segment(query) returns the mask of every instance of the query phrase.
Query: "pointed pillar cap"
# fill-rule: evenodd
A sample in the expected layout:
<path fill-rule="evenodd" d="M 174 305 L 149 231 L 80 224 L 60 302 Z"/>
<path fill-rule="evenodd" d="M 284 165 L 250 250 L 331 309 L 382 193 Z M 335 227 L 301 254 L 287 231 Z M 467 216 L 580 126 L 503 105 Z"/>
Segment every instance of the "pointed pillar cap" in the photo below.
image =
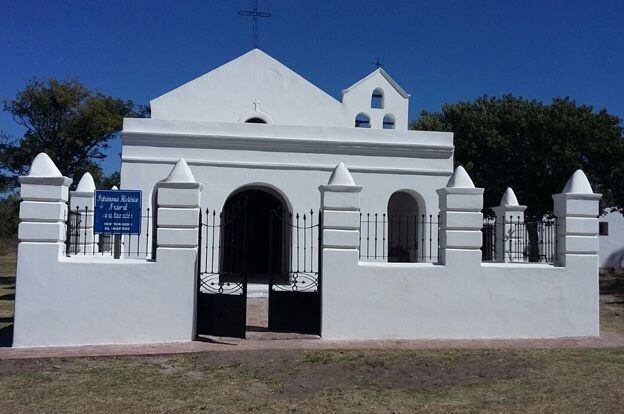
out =
<path fill-rule="evenodd" d="M 195 179 L 192 173 L 185 160 L 182 158 L 177 161 L 177 163 L 164 181 L 166 183 L 196 183 Z"/>
<path fill-rule="evenodd" d="M 62 174 L 51 159 L 45 152 L 40 152 L 34 159 L 31 166 L 28 176 L 33 177 L 62 177 Z"/>
<path fill-rule="evenodd" d="M 115 185 L 114 184 L 111 188 L 111 190 L 119 190 L 119 188 Z"/>
<path fill-rule="evenodd" d="M 561 193 L 576 194 L 593 194 L 593 191 L 589 182 L 584 172 L 581 169 L 577 169 L 569 179 Z"/>
<path fill-rule="evenodd" d="M 339 162 L 333 171 L 328 181 L 328 185 L 347 186 L 355 186 L 354 180 L 345 164 L 343 162 Z"/>
<path fill-rule="evenodd" d="M 93 192 L 97 189 L 96 188 L 94 180 L 92 176 L 89 172 L 86 172 L 82 177 L 79 182 L 76 189 L 76 192 Z"/>
<path fill-rule="evenodd" d="M 500 206 L 519 206 L 519 203 L 517 198 L 512 188 L 511 187 L 507 187 L 507 188 L 501 199 Z"/>
<path fill-rule="evenodd" d="M 472 180 L 464 168 L 460 164 L 455 170 L 449 179 L 447 183 L 446 188 L 475 188 L 474 184 Z"/>

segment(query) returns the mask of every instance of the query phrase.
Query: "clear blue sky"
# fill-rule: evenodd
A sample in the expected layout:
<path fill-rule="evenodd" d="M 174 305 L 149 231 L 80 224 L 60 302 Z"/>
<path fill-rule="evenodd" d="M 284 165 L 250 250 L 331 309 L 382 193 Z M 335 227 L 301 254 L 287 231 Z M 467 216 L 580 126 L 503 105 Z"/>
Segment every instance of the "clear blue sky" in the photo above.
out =
<path fill-rule="evenodd" d="M 624 1 L 525 1 L 417 0 L 337 1 L 259 0 L 261 9 L 270 11 L 274 16 L 260 21 L 260 48 L 335 97 L 345 88 L 373 70 L 372 62 L 378 57 L 398 83 L 411 94 L 410 116 L 413 120 L 422 109 L 437 110 L 444 103 L 471 99 L 483 95 L 511 94 L 548 101 L 557 96 L 570 96 L 578 102 L 605 109 L 624 117 Z M 237 11 L 251 8 L 251 0 L 162 0 L 50 1 L 0 0 L 0 98 L 10 98 L 32 77 L 78 78 L 89 87 L 111 95 L 144 103 L 238 56 L 251 48 L 251 19 L 239 16 Z M 20 131 L 6 114 L 0 114 L 0 129 L 16 135 Z M 118 167 L 118 143 L 104 165 L 107 171 Z"/>

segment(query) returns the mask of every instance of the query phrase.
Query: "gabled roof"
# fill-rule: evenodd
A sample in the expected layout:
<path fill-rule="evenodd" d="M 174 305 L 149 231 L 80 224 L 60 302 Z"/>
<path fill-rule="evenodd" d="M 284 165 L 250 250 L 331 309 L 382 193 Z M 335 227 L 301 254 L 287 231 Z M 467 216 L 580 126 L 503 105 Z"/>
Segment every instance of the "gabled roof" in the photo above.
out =
<path fill-rule="evenodd" d="M 244 118 L 253 117 L 256 112 L 269 123 L 300 125 L 312 125 L 343 126 L 351 124 L 351 120 L 346 118 L 341 102 L 337 100 L 275 59 L 258 49 L 254 49 L 235 59 L 150 101 L 153 117 L 158 119 L 239 122 Z"/>
<path fill-rule="evenodd" d="M 400 87 L 396 81 L 384 70 L 382 68 L 378 68 L 367 76 L 361 79 L 357 82 L 342 91 L 343 95 L 351 90 L 361 83 L 372 77 L 378 73 L 382 75 L 388 82 L 403 98 L 407 99 L 411 96 L 404 89 Z"/>

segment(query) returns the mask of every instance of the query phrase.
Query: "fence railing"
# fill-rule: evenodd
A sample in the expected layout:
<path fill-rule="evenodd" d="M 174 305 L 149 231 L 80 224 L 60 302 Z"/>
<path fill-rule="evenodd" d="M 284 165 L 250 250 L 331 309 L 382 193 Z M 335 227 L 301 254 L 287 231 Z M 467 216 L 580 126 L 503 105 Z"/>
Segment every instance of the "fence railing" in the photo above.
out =
<path fill-rule="evenodd" d="M 66 256 L 89 255 L 135 258 L 152 258 L 152 234 L 153 218 L 149 207 L 141 217 L 141 231 L 137 234 L 94 234 L 93 228 L 94 224 L 94 210 L 86 208 L 76 208 L 68 211 L 66 219 L 66 229 L 65 252 Z"/>
<path fill-rule="evenodd" d="M 412 262 L 438 262 L 438 246 L 439 216 L 427 215 L 394 214 L 378 213 L 360 213 L 360 224 L 359 257 L 361 261 Z"/>
<path fill-rule="evenodd" d="M 263 268 L 262 272 L 285 276 L 291 274 L 319 272 L 319 222 L 320 212 L 312 210 L 302 214 L 282 213 L 274 211 L 262 219 L 267 223 L 253 223 L 250 218 L 244 217 L 245 212 L 238 213 L 234 210 L 228 214 L 214 210 L 207 209 L 202 213 L 201 226 L 201 238 L 202 260 L 200 264 L 200 273 L 224 274 L 242 272 L 241 265 L 246 262 L 251 273 L 256 268 Z M 260 226 L 263 226 L 258 236 L 267 243 L 259 246 L 253 234 L 246 232 L 258 232 Z"/>
<path fill-rule="evenodd" d="M 534 221 L 524 221 L 522 217 L 509 217 L 505 220 L 485 219 L 482 230 L 483 239 L 482 252 L 482 260 L 496 262 L 515 262 L 520 263 L 537 262 L 554 264 L 557 260 L 557 233 L 558 225 L 556 217 L 549 217 Z"/>

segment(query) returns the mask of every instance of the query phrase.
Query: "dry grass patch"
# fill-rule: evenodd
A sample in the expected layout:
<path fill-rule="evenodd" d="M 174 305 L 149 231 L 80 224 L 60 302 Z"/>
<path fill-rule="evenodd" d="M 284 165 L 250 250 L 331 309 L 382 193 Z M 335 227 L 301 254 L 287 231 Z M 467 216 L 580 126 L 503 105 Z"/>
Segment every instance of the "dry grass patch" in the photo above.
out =
<path fill-rule="evenodd" d="M 617 412 L 624 402 L 624 388 L 620 386 L 624 373 L 624 351 L 615 349 L 545 350 L 327 351 L 238 351 L 152 357 L 57 359 L 21 361 L 0 361 L 0 405 L 10 412 L 66 412 L 70 411 L 109 412 L 113 411 L 156 412 L 430 412 Z"/>
<path fill-rule="evenodd" d="M 17 239 L 0 239 L 0 277 L 5 276 L 15 276 L 16 272 L 17 258 L 17 245 L 18 243 Z"/>
<path fill-rule="evenodd" d="M 10 346 L 12 339 L 12 329 L 14 310 L 15 286 L 15 280 L 17 256 L 17 240 L 11 239 L 0 239 L 0 346 Z"/>

